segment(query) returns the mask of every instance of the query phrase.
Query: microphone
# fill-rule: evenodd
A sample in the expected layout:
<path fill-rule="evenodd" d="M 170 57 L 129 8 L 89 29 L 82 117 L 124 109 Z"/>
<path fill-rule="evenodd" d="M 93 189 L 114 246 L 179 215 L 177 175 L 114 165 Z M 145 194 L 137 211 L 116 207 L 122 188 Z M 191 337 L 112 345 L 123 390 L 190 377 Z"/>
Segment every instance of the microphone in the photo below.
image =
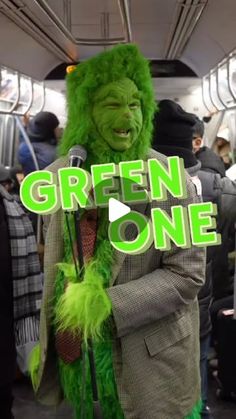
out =
<path fill-rule="evenodd" d="M 74 145 L 69 151 L 69 167 L 78 167 L 78 169 L 85 160 L 86 162 L 87 154 L 87 153 L 85 149 L 80 145 Z"/>
<path fill-rule="evenodd" d="M 102 411 L 100 402 L 98 398 L 98 391 L 97 384 L 96 369 L 92 341 L 93 340 L 89 339 L 88 346 L 88 355 L 92 388 L 93 402 L 93 419 L 103 419 Z M 83 253 L 82 238 L 80 224 L 80 214 L 78 208 L 74 213 L 74 222 L 76 239 L 77 251 L 77 256 L 80 272 L 84 267 L 84 260 Z M 83 162 L 85 162 L 87 157 L 87 151 L 83 147 L 79 145 L 74 145 L 69 151 L 69 166 L 72 167 L 80 168 Z M 70 243 L 75 266 L 75 270 L 78 277 L 79 275 L 77 265 L 76 257 L 74 252 L 73 241 L 69 223 L 68 219 L 66 214 L 66 222 L 69 235 Z"/>

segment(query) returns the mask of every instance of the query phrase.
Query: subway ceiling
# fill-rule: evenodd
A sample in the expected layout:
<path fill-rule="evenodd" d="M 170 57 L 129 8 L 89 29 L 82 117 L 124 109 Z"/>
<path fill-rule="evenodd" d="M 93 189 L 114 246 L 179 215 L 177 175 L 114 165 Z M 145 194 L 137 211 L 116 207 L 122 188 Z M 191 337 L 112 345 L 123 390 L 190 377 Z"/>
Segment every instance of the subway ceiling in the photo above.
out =
<path fill-rule="evenodd" d="M 232 50 L 236 47 L 235 29 L 236 25 L 236 0 L 178 0 L 47 0 L 0 0 L 0 34 L 2 41 L 0 47 L 0 64 L 10 67 L 39 80 L 43 80 L 51 71 L 61 64 L 76 62 L 86 59 L 105 49 L 117 43 L 136 42 L 147 59 L 156 60 L 179 61 L 186 65 L 199 77 L 203 76 Z"/>

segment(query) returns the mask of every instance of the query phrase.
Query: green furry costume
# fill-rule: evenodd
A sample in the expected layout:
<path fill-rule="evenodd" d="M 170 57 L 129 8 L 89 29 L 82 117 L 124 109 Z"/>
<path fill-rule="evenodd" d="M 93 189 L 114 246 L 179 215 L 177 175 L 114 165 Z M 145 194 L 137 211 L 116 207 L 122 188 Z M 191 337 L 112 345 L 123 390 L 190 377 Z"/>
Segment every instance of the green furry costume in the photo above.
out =
<path fill-rule="evenodd" d="M 72 146 L 79 143 L 87 149 L 88 157 L 83 167 L 89 171 L 92 164 L 133 160 L 146 158 L 151 141 L 153 115 L 156 109 L 151 78 L 148 64 L 134 45 L 122 45 L 114 48 L 78 65 L 67 77 L 68 95 L 68 121 L 60 148 L 61 155 L 66 155 Z M 107 209 L 101 209 L 99 213 L 99 220 L 95 250 L 92 260 L 85 267 L 83 281 L 77 281 L 71 253 L 68 232 L 64 227 L 64 260 L 59 266 L 59 271 L 56 280 L 54 322 L 55 330 L 71 330 L 75 335 L 79 330 L 83 336 L 83 356 L 70 364 L 65 364 L 60 358 L 58 362 L 61 382 L 65 397 L 74 406 L 77 419 L 81 417 L 81 409 L 85 408 L 85 419 L 92 419 L 92 396 L 86 342 L 89 337 L 93 337 L 99 397 L 105 419 L 120 419 L 124 418 L 117 394 L 112 358 L 112 345 L 113 327 L 111 302 L 105 290 L 109 285 L 113 256 L 113 250 L 108 238 L 108 222 Z M 186 419 L 198 419 L 200 407 L 198 403 Z"/>

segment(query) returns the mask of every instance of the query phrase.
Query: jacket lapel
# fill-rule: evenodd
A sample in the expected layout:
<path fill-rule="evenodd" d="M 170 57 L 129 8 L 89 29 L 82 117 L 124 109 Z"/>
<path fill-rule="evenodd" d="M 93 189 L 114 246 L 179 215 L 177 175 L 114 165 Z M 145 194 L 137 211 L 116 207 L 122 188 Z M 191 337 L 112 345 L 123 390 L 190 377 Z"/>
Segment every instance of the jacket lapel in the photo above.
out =
<path fill-rule="evenodd" d="M 114 250 L 114 262 L 112 270 L 112 275 L 110 283 L 110 286 L 113 286 L 119 274 L 120 270 L 121 270 L 127 254 L 121 252 L 115 249 Z M 140 213 L 143 214 L 147 214 L 150 203 L 146 202 L 147 203 L 141 203 L 130 206 L 131 210 L 131 211 L 135 211 Z M 133 229 L 128 229 L 127 227 L 126 238 L 127 239 L 132 241 L 135 237 L 135 230 Z"/>
<path fill-rule="evenodd" d="M 110 283 L 110 286 L 113 286 L 117 278 L 125 260 L 127 254 L 123 253 L 120 252 L 115 249 L 114 250 L 114 263 L 112 271 L 112 275 Z M 147 214 L 150 207 L 150 202 L 145 202 L 147 203 L 141 203 L 130 205 L 131 211 L 136 211 L 142 214 Z M 147 159 L 153 158 L 157 158 L 155 152 L 151 149 L 150 148 Z M 131 235 L 127 238 L 131 240 L 132 238 L 132 229 L 130 229 L 130 233 Z"/>

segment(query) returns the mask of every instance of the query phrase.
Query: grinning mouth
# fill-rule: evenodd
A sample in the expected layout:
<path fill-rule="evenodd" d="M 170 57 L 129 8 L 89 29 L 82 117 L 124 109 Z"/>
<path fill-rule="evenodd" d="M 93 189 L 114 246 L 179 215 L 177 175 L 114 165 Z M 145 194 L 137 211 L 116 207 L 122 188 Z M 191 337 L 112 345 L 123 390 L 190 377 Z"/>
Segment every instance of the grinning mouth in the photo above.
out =
<path fill-rule="evenodd" d="M 123 138 L 125 138 L 129 137 L 130 131 L 132 130 L 128 129 L 129 130 L 121 129 L 114 129 L 115 134 L 120 137 Z"/>

